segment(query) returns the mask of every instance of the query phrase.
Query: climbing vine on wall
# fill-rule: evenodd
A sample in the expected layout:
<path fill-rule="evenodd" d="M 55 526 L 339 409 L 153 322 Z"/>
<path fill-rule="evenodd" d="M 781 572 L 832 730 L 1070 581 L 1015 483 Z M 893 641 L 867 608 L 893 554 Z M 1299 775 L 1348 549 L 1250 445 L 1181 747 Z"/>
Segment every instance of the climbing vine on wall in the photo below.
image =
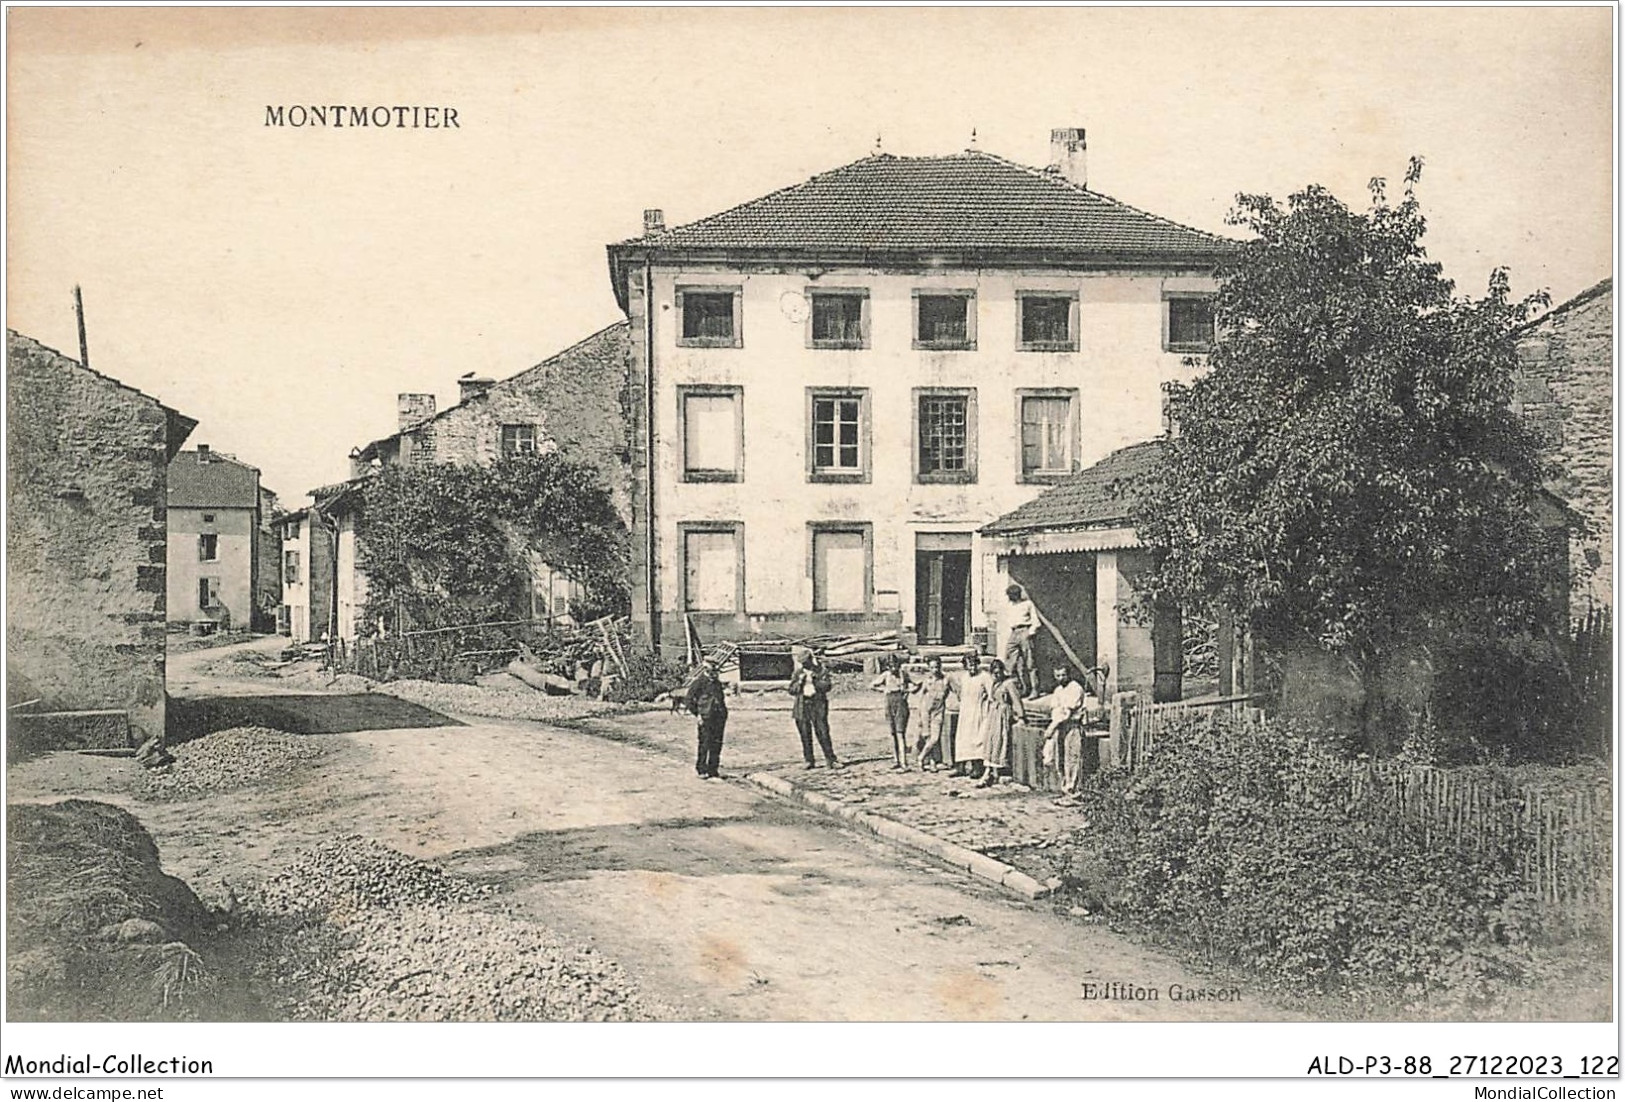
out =
<path fill-rule="evenodd" d="M 625 527 L 594 469 L 555 454 L 518 456 L 490 466 L 448 465 L 388 466 L 365 484 L 358 533 L 358 563 L 368 580 L 367 619 L 395 631 L 500 620 L 529 614 L 529 551 L 580 583 L 585 595 L 573 611 L 578 619 L 624 613 L 628 598 L 627 577 L 628 536 Z"/>

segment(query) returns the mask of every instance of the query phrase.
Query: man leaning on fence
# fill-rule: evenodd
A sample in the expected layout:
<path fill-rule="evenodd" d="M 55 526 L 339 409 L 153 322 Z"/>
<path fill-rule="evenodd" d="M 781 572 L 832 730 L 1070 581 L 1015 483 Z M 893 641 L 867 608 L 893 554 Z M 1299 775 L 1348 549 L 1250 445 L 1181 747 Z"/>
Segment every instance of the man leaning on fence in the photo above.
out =
<path fill-rule="evenodd" d="M 701 778 L 710 779 L 719 777 L 720 756 L 728 714 L 724 687 L 718 675 L 717 663 L 708 657 L 702 661 L 694 679 L 684 696 L 688 709 L 697 719 L 697 744 L 696 771 Z"/>

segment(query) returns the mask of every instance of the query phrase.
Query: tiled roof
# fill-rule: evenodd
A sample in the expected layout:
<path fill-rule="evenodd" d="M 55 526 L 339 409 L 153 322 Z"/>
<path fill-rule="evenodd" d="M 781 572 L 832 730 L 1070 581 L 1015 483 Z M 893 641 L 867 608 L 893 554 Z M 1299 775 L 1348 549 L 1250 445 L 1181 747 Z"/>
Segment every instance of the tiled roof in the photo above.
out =
<path fill-rule="evenodd" d="M 1027 167 L 986 153 L 969 151 L 955 155 L 924 157 L 870 156 L 707 218 L 654 235 L 623 241 L 616 248 L 886 253 L 1024 251 L 1152 258 L 1197 255 L 1217 258 L 1234 242 L 1142 211 L 1075 184 L 1056 173 Z"/>
<path fill-rule="evenodd" d="M 177 454 L 168 467 L 168 505 L 172 507 L 201 508 L 207 507 L 255 509 L 259 506 L 257 469 L 218 453 L 212 453 L 208 462 L 200 462 L 196 450 L 183 450 Z"/>
<path fill-rule="evenodd" d="M 1112 453 L 1092 466 L 1072 475 L 1025 504 L 984 526 L 980 531 L 986 535 L 1010 535 L 1046 530 L 1061 530 L 1119 525 L 1129 520 L 1132 487 L 1153 469 L 1162 448 L 1161 441 L 1150 441 L 1129 446 Z"/>

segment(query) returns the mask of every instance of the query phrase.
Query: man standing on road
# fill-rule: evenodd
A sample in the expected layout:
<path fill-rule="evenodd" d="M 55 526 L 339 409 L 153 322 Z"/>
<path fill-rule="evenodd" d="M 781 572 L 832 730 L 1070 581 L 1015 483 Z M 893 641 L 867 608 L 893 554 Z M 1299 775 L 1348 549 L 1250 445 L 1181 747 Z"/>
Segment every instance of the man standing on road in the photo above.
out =
<path fill-rule="evenodd" d="M 1020 585 L 1012 584 L 1005 589 L 1008 605 L 1005 617 L 1004 647 L 1001 658 L 1014 677 L 1026 699 L 1033 699 L 1039 695 L 1038 680 L 1034 663 L 1033 641 L 1042 623 L 1035 603 L 1028 598 Z"/>
<path fill-rule="evenodd" d="M 724 687 L 719 677 L 715 660 L 708 658 L 702 661 L 694 681 L 686 693 L 687 708 L 697 719 L 697 743 L 696 772 L 701 778 L 710 779 L 719 777 L 720 756 L 728 714 Z"/>
<path fill-rule="evenodd" d="M 833 685 L 832 677 L 811 651 L 804 651 L 787 688 L 792 698 L 792 716 L 800 737 L 806 769 L 816 768 L 813 746 L 814 735 L 830 769 L 843 768 L 833 749 L 829 725 L 829 693 Z"/>

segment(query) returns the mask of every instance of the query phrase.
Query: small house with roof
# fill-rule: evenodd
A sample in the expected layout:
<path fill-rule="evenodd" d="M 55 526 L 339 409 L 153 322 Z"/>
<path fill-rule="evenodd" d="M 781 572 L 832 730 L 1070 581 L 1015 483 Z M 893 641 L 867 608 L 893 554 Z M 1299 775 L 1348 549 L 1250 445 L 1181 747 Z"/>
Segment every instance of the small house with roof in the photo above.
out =
<path fill-rule="evenodd" d="M 1009 584 L 1020 585 L 1042 612 L 1050 628 L 1035 638 L 1035 660 L 1044 678 L 1050 668 L 1074 659 L 1086 667 L 1104 666 L 1111 692 L 1132 691 L 1158 701 L 1181 699 L 1183 684 L 1183 627 L 1179 610 L 1172 606 L 1146 607 L 1135 584 L 1152 562 L 1132 524 L 1132 492 L 1158 462 L 1162 443 L 1153 439 L 1118 450 L 979 529 L 988 571 L 1000 592 Z"/>
<path fill-rule="evenodd" d="M 272 537 L 267 530 L 268 518 L 263 518 L 260 470 L 204 445 L 177 453 L 168 470 L 168 615 L 170 624 L 201 626 L 202 631 L 233 627 L 244 629 L 258 628 L 262 541 Z M 280 594 L 269 608 L 280 603 Z"/>
<path fill-rule="evenodd" d="M 1214 271 L 1234 243 L 1129 206 L 1088 187 L 1082 129 L 1054 130 L 1049 168 L 1034 168 L 977 150 L 945 156 L 870 156 L 699 221 L 667 229 L 662 211 L 646 211 L 644 235 L 608 246 L 611 283 L 631 329 L 633 623 L 659 647 L 682 647 L 686 619 L 708 639 L 900 630 L 924 645 L 965 646 L 994 625 L 1006 602 L 982 549 L 982 528 L 1126 446 L 1157 436 L 1164 426 L 1163 383 L 1190 378 L 1213 336 Z"/>

